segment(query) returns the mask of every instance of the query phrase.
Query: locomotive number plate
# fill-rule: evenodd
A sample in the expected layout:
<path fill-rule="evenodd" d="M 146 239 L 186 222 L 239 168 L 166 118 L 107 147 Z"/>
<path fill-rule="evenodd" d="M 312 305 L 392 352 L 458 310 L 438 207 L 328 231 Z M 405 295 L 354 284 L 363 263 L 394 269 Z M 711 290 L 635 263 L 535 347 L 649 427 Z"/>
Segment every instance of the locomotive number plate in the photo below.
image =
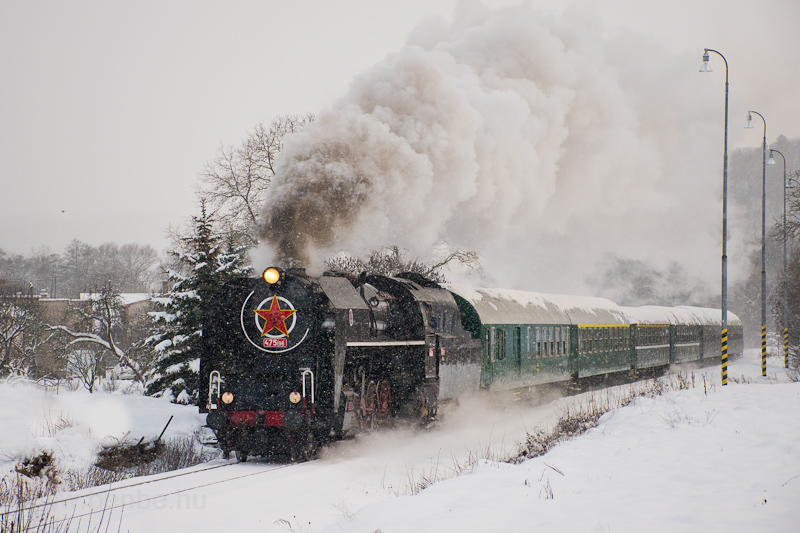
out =
<path fill-rule="evenodd" d="M 263 346 L 266 348 L 287 348 L 287 338 L 263 338 Z"/>

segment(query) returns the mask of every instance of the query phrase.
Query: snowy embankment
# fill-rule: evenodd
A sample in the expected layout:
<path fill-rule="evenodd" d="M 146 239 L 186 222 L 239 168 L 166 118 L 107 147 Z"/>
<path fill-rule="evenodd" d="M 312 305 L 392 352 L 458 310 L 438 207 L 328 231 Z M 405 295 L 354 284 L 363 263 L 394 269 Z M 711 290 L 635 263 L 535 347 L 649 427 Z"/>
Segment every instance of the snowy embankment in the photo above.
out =
<path fill-rule="evenodd" d="M 518 465 L 483 461 L 463 475 L 434 485 L 415 496 L 402 497 L 361 508 L 352 518 L 323 531 L 404 532 L 435 531 L 601 531 L 705 531 L 798 531 L 796 506 L 800 496 L 800 383 L 789 382 L 777 358 L 771 358 L 770 376 L 761 378 L 759 356 L 752 352 L 746 360 L 731 364 L 732 378 L 741 381 L 722 388 L 714 371 L 708 369 L 706 386 L 696 381 L 694 389 L 670 393 L 654 398 L 639 398 L 628 406 L 602 416 L 597 427 L 541 456 Z"/>
<path fill-rule="evenodd" d="M 26 458 L 32 458 L 45 450 L 54 457 L 58 470 L 84 471 L 95 462 L 97 453 L 102 447 L 124 442 L 136 442 L 143 437 L 147 441 L 156 439 L 173 415 L 163 439 L 195 434 L 205 422 L 205 416 L 199 414 L 196 407 L 171 404 L 166 401 L 137 394 L 124 394 L 119 391 L 109 393 L 98 390 L 91 394 L 83 388 L 71 391 L 62 383 L 59 388 L 39 386 L 23 380 L 11 378 L 0 382 L 0 466 L 3 476 L 13 472 L 16 465 Z"/>
<path fill-rule="evenodd" d="M 797 531 L 793 507 L 800 498 L 800 383 L 790 381 L 778 358 L 769 358 L 767 378 L 760 377 L 760 354 L 750 350 L 744 359 L 731 363 L 729 387 L 719 386 L 719 366 L 694 371 L 694 388 L 634 400 L 630 405 L 604 415 L 595 428 L 539 457 L 515 465 L 496 461 L 523 439 L 526 431 L 551 425 L 565 406 L 623 392 L 625 388 L 561 399 L 539 406 L 516 403 L 502 409 L 481 407 L 475 402 L 463 402 L 457 410 L 447 412 L 441 427 L 422 432 L 396 428 L 325 448 L 319 460 L 274 471 L 274 465 L 257 459 L 163 482 L 117 489 L 112 503 L 104 497 L 82 498 L 53 508 L 58 515 L 81 516 L 107 508 L 113 530 L 266 531 L 391 533 L 437 531 L 492 532 L 521 531 Z M 0 457 L 9 471 L 10 449 L 16 457 L 24 450 L 50 448 L 59 460 L 83 465 L 104 438 L 157 436 L 172 413 L 176 415 L 165 436 L 192 435 L 204 422 L 194 407 L 174 406 L 162 400 L 115 394 L 60 391 L 57 396 L 21 383 L 0 384 L 0 398 L 5 408 L 0 414 Z M 415 494 L 413 486 L 426 478 L 447 478 Z M 487 457 L 453 477 L 449 470 L 469 464 L 476 457 Z"/>

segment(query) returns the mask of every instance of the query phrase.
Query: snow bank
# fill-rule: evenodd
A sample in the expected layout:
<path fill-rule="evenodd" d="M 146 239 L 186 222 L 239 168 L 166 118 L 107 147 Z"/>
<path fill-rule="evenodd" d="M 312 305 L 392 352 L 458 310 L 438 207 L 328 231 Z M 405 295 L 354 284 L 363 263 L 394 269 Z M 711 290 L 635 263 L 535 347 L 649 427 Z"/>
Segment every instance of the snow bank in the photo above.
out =
<path fill-rule="evenodd" d="M 363 507 L 350 522 L 340 521 L 325 532 L 369 532 L 468 531 L 472 532 L 583 531 L 797 531 L 795 508 L 800 491 L 800 426 L 795 421 L 800 402 L 800 384 L 761 379 L 754 359 L 732 365 L 732 378 L 745 374 L 753 383 L 703 387 L 702 381 L 692 390 L 669 393 L 662 397 L 637 399 L 632 405 L 604 415 L 596 427 L 581 437 L 557 447 L 545 455 L 516 465 L 481 462 L 464 475 L 433 485 L 415 496 L 405 496 Z M 782 368 L 777 373 L 786 381 Z"/>
<path fill-rule="evenodd" d="M 171 416 L 175 415 L 163 438 L 192 435 L 205 423 L 205 416 L 198 413 L 198 407 L 172 404 L 164 400 L 136 395 L 98 391 L 91 394 L 83 388 L 72 392 L 63 386 L 58 390 L 45 388 L 28 381 L 9 379 L 0 382 L 0 404 L 4 405 L 0 413 L 0 467 L 4 476 L 22 459 L 36 455 L 42 451 L 50 451 L 60 469 L 85 469 L 93 463 L 101 446 L 127 439 L 137 441 L 142 437 L 153 438 L 158 436 Z"/>

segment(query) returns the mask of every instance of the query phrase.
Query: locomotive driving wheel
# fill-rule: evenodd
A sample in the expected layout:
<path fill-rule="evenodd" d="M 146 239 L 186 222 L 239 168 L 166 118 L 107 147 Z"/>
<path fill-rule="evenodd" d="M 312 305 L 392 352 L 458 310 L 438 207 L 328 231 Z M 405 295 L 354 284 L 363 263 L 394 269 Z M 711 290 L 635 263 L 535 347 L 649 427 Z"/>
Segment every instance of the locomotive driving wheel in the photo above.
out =
<path fill-rule="evenodd" d="M 306 428 L 298 433 L 296 440 L 291 442 L 290 455 L 291 462 L 304 462 L 312 460 L 315 456 L 316 450 L 315 440 L 312 432 L 310 428 Z"/>
<path fill-rule="evenodd" d="M 378 427 L 379 420 L 379 405 L 378 386 L 374 381 L 370 381 L 367 387 L 364 400 L 363 417 L 365 430 L 366 429 L 372 430 Z"/>
<path fill-rule="evenodd" d="M 385 426 L 389 424 L 390 416 L 391 390 L 389 380 L 383 380 L 378 384 L 377 399 L 379 414 L 378 421 L 380 425 Z"/>

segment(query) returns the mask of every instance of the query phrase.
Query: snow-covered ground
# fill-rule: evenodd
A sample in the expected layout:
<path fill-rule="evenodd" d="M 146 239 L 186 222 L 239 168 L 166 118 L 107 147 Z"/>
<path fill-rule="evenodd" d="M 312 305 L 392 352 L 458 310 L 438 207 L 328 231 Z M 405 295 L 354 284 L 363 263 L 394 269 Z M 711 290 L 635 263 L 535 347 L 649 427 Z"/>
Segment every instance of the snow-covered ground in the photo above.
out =
<path fill-rule="evenodd" d="M 791 510 L 800 500 L 800 383 L 790 382 L 779 358 L 769 358 L 767 378 L 760 377 L 760 354 L 749 350 L 746 357 L 729 365 L 729 387 L 719 386 L 719 366 L 694 372 L 695 388 L 642 399 L 603 416 L 597 427 L 537 458 L 515 465 L 494 461 L 514 448 L 529 429 L 551 425 L 566 403 L 587 401 L 587 394 L 538 405 L 515 403 L 508 407 L 487 407 L 471 400 L 447 411 L 440 427 L 422 432 L 399 428 L 341 443 L 324 450 L 317 462 L 285 466 L 252 459 L 244 464 L 217 460 L 192 470 L 214 469 L 169 479 L 167 474 L 146 478 L 154 481 L 141 486 L 136 479 L 119 482 L 108 500 L 93 489 L 58 496 L 74 498 L 53 508 L 58 515 L 81 517 L 84 531 L 88 512 L 105 509 L 113 531 L 147 531 L 406 532 L 449 531 L 490 532 L 523 531 L 798 531 L 797 518 Z M 158 435 L 169 416 L 175 414 L 166 437 L 196 433 L 203 420 L 194 409 L 144 397 L 76 391 L 54 395 L 16 381 L 0 385 L 0 460 L 7 472 L 14 459 L 30 449 L 51 449 L 59 461 L 75 466 L 85 463 L 102 439 Z M 446 478 L 413 495 L 412 487 L 424 478 Z M 454 477 L 450 471 L 476 457 L 488 457 Z"/>
<path fill-rule="evenodd" d="M 62 383 L 60 387 L 41 387 L 23 380 L 11 378 L 0 382 L 0 457 L 0 472 L 7 474 L 22 460 L 46 451 L 54 456 L 60 470 L 79 470 L 88 468 L 96 459 L 96 453 L 101 447 L 121 442 L 137 442 L 140 438 L 155 439 L 174 415 L 163 437 L 168 438 L 192 435 L 205 423 L 205 415 L 199 415 L 197 408 L 172 404 L 166 401 L 136 394 L 124 394 L 121 390 L 111 393 L 96 390 L 92 395 L 82 387 L 71 390 Z"/>

